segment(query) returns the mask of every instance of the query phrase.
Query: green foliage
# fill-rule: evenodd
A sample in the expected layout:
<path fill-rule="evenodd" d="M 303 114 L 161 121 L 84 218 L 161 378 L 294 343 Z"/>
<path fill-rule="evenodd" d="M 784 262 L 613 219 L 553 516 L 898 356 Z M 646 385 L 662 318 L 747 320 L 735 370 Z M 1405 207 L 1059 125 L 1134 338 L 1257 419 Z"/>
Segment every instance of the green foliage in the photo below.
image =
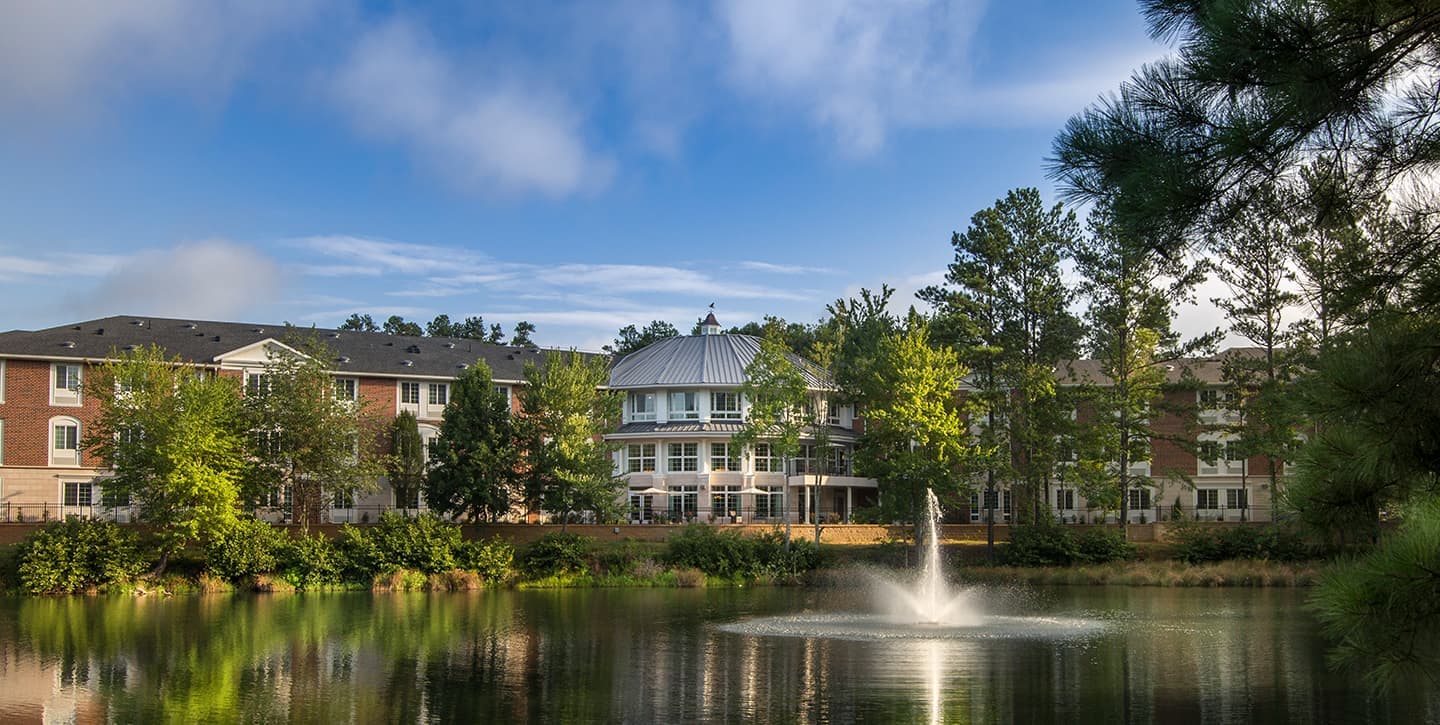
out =
<path fill-rule="evenodd" d="M 623 356 L 662 340 L 678 336 L 679 332 L 672 324 L 659 320 L 654 320 L 642 329 L 637 329 L 635 325 L 627 325 L 619 330 L 613 344 L 604 346 L 604 351 L 617 357 Z"/>
<path fill-rule="evenodd" d="M 425 498 L 431 509 L 441 514 L 479 520 L 492 520 L 507 513 L 520 496 L 525 474 L 523 442 L 516 419 L 511 413 L 507 396 L 495 389 L 489 367 L 484 360 L 480 360 L 462 372 L 452 385 L 450 402 L 445 411 L 438 436 L 430 446 L 430 467 L 425 484 Z"/>
<path fill-rule="evenodd" d="M 419 324 L 407 321 L 398 315 L 391 315 L 383 324 L 381 329 L 384 333 L 392 335 L 413 336 L 421 336 L 423 332 Z"/>
<path fill-rule="evenodd" d="M 1136 546 L 1129 542 L 1123 529 L 1118 527 L 1092 527 L 1077 537 L 1073 537 L 1076 545 L 1076 562 L 1088 564 L 1098 564 L 1133 559 L 1137 551 Z"/>
<path fill-rule="evenodd" d="M 1315 552 L 1298 532 L 1291 528 L 1278 525 L 1262 527 L 1250 525 L 1219 527 L 1207 526 L 1194 522 L 1183 522 L 1171 526 L 1167 535 L 1173 557 L 1187 563 L 1195 564 L 1237 559 L 1261 559 L 1292 562 L 1312 559 Z"/>
<path fill-rule="evenodd" d="M 1011 566 L 1067 566 L 1080 559 L 1079 546 L 1067 530 L 1055 524 L 1038 523 L 1033 525 L 1013 526 L 1010 530 L 1010 541 L 998 549 L 999 559 L 1003 564 Z"/>
<path fill-rule="evenodd" d="M 255 432 L 249 437 L 251 466 L 247 486 L 253 498 L 289 487 L 292 491 L 295 521 L 300 524 L 319 523 L 328 505 L 325 495 L 369 489 L 384 470 L 376 451 L 382 425 L 375 417 L 373 406 L 365 397 L 355 402 L 338 397 L 329 363 L 336 356 L 312 333 L 303 335 L 292 328 L 284 338 L 288 349 L 272 349 L 261 378 L 247 389 L 242 401 L 247 430 Z"/>
<path fill-rule="evenodd" d="M 465 541 L 456 549 L 455 556 L 457 565 L 461 568 L 479 573 L 488 582 L 501 582 L 507 579 L 512 571 L 515 555 L 514 546 L 497 536 L 487 541 Z"/>
<path fill-rule="evenodd" d="M 64 521 L 52 523 L 28 536 L 21 545 L 19 576 L 23 590 L 33 594 L 57 594 L 81 592 L 89 588 L 128 582 L 143 570 L 146 562 L 139 552 L 138 541 L 134 532 L 107 521 L 88 520 L 71 517 Z"/>
<path fill-rule="evenodd" d="M 544 535 L 525 549 L 521 562 L 521 568 L 528 577 L 537 579 L 560 575 L 588 573 L 589 563 L 595 551 L 595 539 L 591 537 L 558 532 Z"/>
<path fill-rule="evenodd" d="M 86 428 L 85 446 L 112 464 L 116 473 L 105 482 L 106 495 L 112 500 L 128 500 L 140 509 L 140 518 L 152 525 L 160 543 L 162 562 L 190 542 L 227 528 L 234 519 L 244 469 L 245 435 L 238 387 L 233 379 L 214 375 L 201 375 L 178 358 L 167 358 L 162 348 L 150 346 L 113 355 L 87 382 L 87 393 L 99 402 L 99 414 L 94 423 Z"/>
<path fill-rule="evenodd" d="M 340 553 L 328 539 L 319 533 L 298 536 L 291 540 L 281 549 L 279 574 L 298 591 L 316 590 L 337 584 L 341 581 L 341 573 L 344 567 Z"/>
<path fill-rule="evenodd" d="M 597 521 L 606 521 L 618 513 L 624 480 L 616 475 L 611 455 L 620 445 L 601 438 L 620 424 L 623 400 L 619 395 L 602 389 L 609 381 L 608 358 L 584 356 L 573 351 L 549 355 L 543 367 L 527 362 L 525 369 L 526 384 L 522 396 L 524 437 L 529 467 L 526 485 L 528 497 L 541 508 L 559 516 L 563 528 L 576 512 L 591 512 Z"/>
<path fill-rule="evenodd" d="M 388 479 L 398 501 L 412 501 L 425 482 L 427 461 L 425 457 L 424 444 L 415 415 L 409 411 L 401 411 L 390 424 L 390 435 L 391 451 L 386 463 Z"/>
<path fill-rule="evenodd" d="M 669 538 L 664 558 L 665 562 L 674 567 L 693 568 L 712 576 L 730 579 L 750 579 L 758 577 L 784 577 L 805 573 L 818 567 L 822 562 L 819 550 L 810 540 L 800 539 L 790 541 L 788 548 L 782 534 L 774 531 L 756 538 L 699 524 L 692 524 Z"/>
<path fill-rule="evenodd" d="M 215 532 L 204 544 L 206 567 L 212 573 L 233 581 L 246 577 L 276 571 L 277 558 L 288 541 L 285 533 L 268 523 L 251 518 L 240 518 L 221 531 Z"/>
<path fill-rule="evenodd" d="M 1391 685 L 1403 674 L 1435 672 L 1440 666 L 1440 631 L 1434 624 L 1440 620 L 1440 499 L 1431 497 L 1409 508 L 1402 526 L 1384 539 L 1372 552 L 1325 575 L 1311 603 L 1329 635 L 1336 643 L 1334 658 L 1341 663 L 1367 666 L 1370 681 L 1377 686 Z"/>
<path fill-rule="evenodd" d="M 399 568 L 411 569 L 429 574 L 456 568 L 455 552 L 462 545 L 459 527 L 430 512 L 411 517 L 385 511 L 377 525 L 365 527 L 342 527 L 342 540 L 347 566 L 352 573 L 358 571 L 372 575 Z"/>

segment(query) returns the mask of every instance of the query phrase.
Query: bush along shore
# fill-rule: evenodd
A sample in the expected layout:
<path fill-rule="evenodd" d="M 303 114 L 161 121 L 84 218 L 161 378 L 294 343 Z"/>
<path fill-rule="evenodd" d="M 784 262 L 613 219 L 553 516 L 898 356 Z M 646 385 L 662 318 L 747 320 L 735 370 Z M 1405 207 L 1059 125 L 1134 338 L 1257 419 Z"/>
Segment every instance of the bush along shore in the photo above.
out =
<path fill-rule="evenodd" d="M 36 595 L 113 592 L 302 591 L 351 590 L 398 591 L 460 591 L 491 587 L 548 588 L 602 586 L 694 587 L 800 583 L 826 561 L 811 541 L 796 539 L 787 547 L 779 533 L 751 537 L 698 524 L 684 528 L 663 545 L 631 541 L 602 543 L 582 535 L 551 533 L 519 550 L 500 538 L 481 541 L 463 541 L 459 526 L 428 514 L 412 517 L 386 513 L 375 526 L 344 526 L 333 540 L 316 533 L 291 536 L 265 522 L 243 519 L 170 561 L 165 573 L 153 571 L 159 556 L 147 548 L 136 530 L 109 522 L 73 518 L 45 526 L 17 545 L 0 548 L 0 589 Z"/>
<path fill-rule="evenodd" d="M 867 546 L 815 546 L 809 539 L 793 538 L 788 548 L 779 532 L 754 537 L 700 523 L 682 528 L 666 542 L 607 541 L 571 534 L 551 533 L 520 549 L 499 538 L 481 541 L 463 541 L 458 526 L 429 514 L 412 517 L 386 513 L 376 525 L 343 526 L 335 539 L 314 533 L 291 536 L 267 523 L 245 518 L 171 559 L 164 573 L 153 569 L 159 557 L 136 530 L 109 522 L 73 519 L 52 523 L 15 546 L 0 547 L 0 591 L 32 594 L 362 590 L 385 591 L 460 591 L 491 587 L 544 588 L 587 587 L 683 587 L 831 583 L 847 579 L 818 571 L 862 565 L 896 568 L 913 561 L 904 542 Z M 1173 526 L 1170 543 L 1149 550 L 1169 558 L 1141 561 L 1136 548 L 1116 529 L 1091 528 L 1081 533 L 1056 525 L 1015 527 L 993 565 L 969 563 L 954 567 L 954 576 L 968 583 L 1005 583 L 1182 586 L 1302 586 L 1316 583 L 1325 567 L 1299 536 L 1278 527 L 1209 528 L 1198 525 Z"/>

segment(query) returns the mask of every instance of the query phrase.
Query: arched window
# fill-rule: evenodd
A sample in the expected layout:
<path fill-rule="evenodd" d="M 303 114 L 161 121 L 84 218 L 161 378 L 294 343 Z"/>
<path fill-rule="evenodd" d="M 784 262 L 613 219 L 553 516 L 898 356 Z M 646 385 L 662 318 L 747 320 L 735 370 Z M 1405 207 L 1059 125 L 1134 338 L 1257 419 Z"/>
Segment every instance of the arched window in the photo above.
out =
<path fill-rule="evenodd" d="M 72 417 L 65 416 L 53 417 L 49 422 L 50 457 L 50 466 L 63 466 L 78 467 L 81 461 L 80 454 L 80 424 L 78 420 Z"/>

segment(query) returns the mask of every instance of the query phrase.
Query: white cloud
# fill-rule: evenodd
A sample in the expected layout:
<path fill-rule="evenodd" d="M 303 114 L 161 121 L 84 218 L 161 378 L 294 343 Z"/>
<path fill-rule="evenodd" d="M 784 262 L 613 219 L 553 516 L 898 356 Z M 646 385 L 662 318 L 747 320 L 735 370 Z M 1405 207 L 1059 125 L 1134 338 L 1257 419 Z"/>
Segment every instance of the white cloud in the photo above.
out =
<path fill-rule="evenodd" d="M 124 313 L 193 318 L 231 319 L 272 298 L 281 286 L 279 268 L 271 259 L 252 247 L 218 239 L 184 243 L 170 249 L 141 252 L 115 267 L 80 304 L 83 313 L 113 314 Z"/>
<path fill-rule="evenodd" d="M 299 266 L 300 271 L 311 276 L 377 276 L 388 273 L 423 275 L 476 268 L 489 262 L 489 258 L 482 253 L 460 248 L 408 243 L 345 235 L 322 235 L 291 240 L 288 244 L 337 260 L 337 264 L 309 264 Z"/>
<path fill-rule="evenodd" d="M 833 274 L 837 271 L 831 268 L 799 265 L 778 264 L 759 261 L 748 261 L 740 261 L 738 266 L 744 269 L 758 272 L 785 275 L 826 274 Z"/>
<path fill-rule="evenodd" d="M 313 17 L 320 0 L 51 0 L 5 3 L 0 30 L 0 116 L 83 115 L 125 94 L 137 91 L 178 89 L 204 95 L 222 94 L 251 61 L 256 46 L 270 36 L 300 26 Z"/>
<path fill-rule="evenodd" d="M 409 23 L 395 19 L 361 36 L 347 59 L 330 80 L 330 96 L 361 133 L 407 146 L 423 163 L 466 190 L 489 192 L 532 192 L 558 197 L 605 185 L 612 173 L 612 162 L 588 149 L 581 132 L 581 117 L 558 91 L 549 90 L 533 79 L 502 78 L 502 68 L 463 66 L 445 53 L 433 39 Z"/>
<path fill-rule="evenodd" d="M 15 281 L 36 277 L 43 278 L 84 276 L 89 277 L 99 276 L 107 273 L 124 261 L 125 257 L 116 255 L 72 253 L 59 253 L 24 256 L 14 256 L 0 255 L 0 280 Z"/>

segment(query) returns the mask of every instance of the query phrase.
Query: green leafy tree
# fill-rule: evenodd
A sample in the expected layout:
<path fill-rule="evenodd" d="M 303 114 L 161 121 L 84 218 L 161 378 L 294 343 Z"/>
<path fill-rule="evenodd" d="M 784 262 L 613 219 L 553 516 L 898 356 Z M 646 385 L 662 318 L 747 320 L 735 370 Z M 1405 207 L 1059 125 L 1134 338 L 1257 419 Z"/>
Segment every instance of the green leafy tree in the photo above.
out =
<path fill-rule="evenodd" d="M 408 411 L 401 411 L 390 424 L 390 453 L 386 460 L 386 473 L 397 500 L 403 502 L 413 501 L 424 485 L 427 465 L 423 440 L 415 415 Z"/>
<path fill-rule="evenodd" d="M 531 337 L 536 329 L 535 324 L 523 320 L 516 323 L 510 344 L 514 346 L 532 346 L 535 344 Z"/>
<path fill-rule="evenodd" d="M 1219 331 L 1185 342 L 1172 327 L 1175 301 L 1187 299 L 1204 276 L 1204 265 L 1164 256 L 1133 238 L 1113 220 L 1109 208 L 1101 205 L 1090 216 L 1091 234 L 1076 245 L 1073 252 L 1080 292 L 1086 299 L 1087 345 L 1099 367 L 1100 379 L 1079 381 L 1092 418 L 1083 428 L 1075 480 L 1086 499 L 1117 508 L 1122 526 L 1129 520 L 1129 490 L 1151 485 L 1149 478 L 1131 473 L 1131 464 L 1151 460 L 1156 439 L 1181 440 L 1156 430 L 1166 380 L 1165 364 L 1211 346 Z"/>
<path fill-rule="evenodd" d="M 976 417 L 985 457 L 988 504 L 993 507 L 996 476 L 1012 478 L 1018 521 L 1040 519 L 1055 465 L 1056 439 L 1067 428 L 1069 406 L 1061 401 L 1054 371 L 1057 361 L 1074 358 L 1080 334 L 1079 320 L 1068 310 L 1074 296 L 1061 277 L 1060 264 L 1081 234 L 1074 214 L 1058 204 L 1047 208 L 1035 188 L 1014 189 L 990 207 L 975 214 L 966 233 L 951 236 L 955 254 L 943 286 L 928 287 L 919 294 L 937 308 L 936 327 L 974 371 L 969 402 Z M 994 513 L 991 509 L 992 541 Z"/>
<path fill-rule="evenodd" d="M 486 343 L 501 345 L 505 344 L 506 340 L 504 331 L 500 324 L 496 323 L 492 323 L 489 327 L 489 331 L 485 335 L 483 339 Z"/>
<path fill-rule="evenodd" d="M 431 337 L 459 337 L 457 330 L 461 326 L 451 322 L 448 314 L 439 314 L 425 325 L 425 335 Z"/>
<path fill-rule="evenodd" d="M 862 288 L 858 298 L 841 298 L 827 306 L 829 320 L 826 326 L 832 328 L 831 335 L 839 339 L 834 344 L 833 371 L 840 398 L 862 409 L 885 394 L 875 370 L 880 363 L 882 343 L 886 336 L 898 331 L 900 320 L 887 309 L 895 290 L 883 284 L 879 293 Z"/>
<path fill-rule="evenodd" d="M 860 473 L 880 480 L 882 505 L 893 519 L 913 522 L 916 527 L 915 541 L 919 542 L 927 489 L 932 490 L 941 498 L 968 494 L 969 488 L 961 474 L 972 453 L 963 442 L 965 428 L 955 394 L 956 387 L 966 372 L 953 348 L 932 345 L 928 323 L 912 313 L 902 330 L 885 336 L 875 371 L 888 393 L 867 409 L 867 427 L 856 458 Z"/>
<path fill-rule="evenodd" d="M 599 522 L 618 515 L 624 479 L 616 475 L 612 455 L 618 446 L 601 438 L 617 426 L 621 418 L 622 398 L 603 389 L 608 382 L 608 358 L 588 357 L 573 351 L 549 355 L 543 367 L 528 362 L 525 369 L 526 386 L 522 394 L 523 424 L 528 468 L 527 496 L 531 502 L 561 518 L 562 530 L 577 512 L 592 512 Z"/>
<path fill-rule="evenodd" d="M 799 362 L 784 341 L 782 329 L 776 326 L 760 341 L 760 349 L 745 370 L 745 382 L 738 388 L 742 397 L 750 405 L 742 428 L 732 436 L 732 443 L 741 450 L 750 452 L 760 443 L 768 444 L 772 456 L 780 459 L 785 479 L 782 496 L 785 524 L 785 539 L 788 547 L 791 535 L 789 488 L 791 461 L 799 452 L 806 421 L 795 413 L 804 408 L 808 395 L 808 387 Z"/>
<path fill-rule="evenodd" d="M 420 336 L 424 333 L 418 323 L 411 322 L 404 320 L 400 315 L 391 315 L 384 323 L 381 329 L 384 333 L 392 335 L 413 336 Z"/>
<path fill-rule="evenodd" d="M 365 332 L 378 332 L 379 328 L 369 314 L 352 313 L 338 329 Z"/>
<path fill-rule="evenodd" d="M 349 401 L 337 396 L 329 361 L 335 357 L 313 334 L 305 335 L 292 330 L 285 338 L 286 349 L 272 350 L 262 372 L 248 379 L 242 405 L 250 436 L 249 492 L 255 497 L 288 489 L 292 492 L 295 520 L 303 525 L 320 522 L 326 493 L 350 494 L 372 489 L 384 469 L 376 452 L 380 429 L 367 400 Z"/>
<path fill-rule="evenodd" d="M 1248 488 L 1249 458 L 1263 456 L 1266 462 L 1266 476 L 1273 503 L 1279 500 L 1281 464 L 1293 457 L 1302 422 L 1291 396 L 1290 384 L 1298 372 L 1297 332 L 1284 321 L 1288 310 L 1303 300 L 1294 289 L 1294 275 L 1291 269 L 1293 241 L 1290 235 L 1295 226 L 1281 195 L 1273 188 L 1260 191 L 1251 205 L 1210 246 L 1215 258 L 1215 274 L 1226 286 L 1230 295 L 1211 301 L 1225 313 L 1232 332 L 1247 339 L 1258 348 L 1258 354 L 1238 353 L 1224 357 L 1221 374 L 1233 389 L 1238 420 L 1228 426 L 1247 465 L 1242 469 L 1242 487 Z M 1278 512 L 1272 504 L 1272 521 Z"/>
<path fill-rule="evenodd" d="M 161 555 L 156 572 L 163 571 L 169 558 L 191 541 L 201 541 L 233 524 L 245 466 L 245 437 L 238 386 L 230 379 L 195 369 L 154 346 L 114 354 L 87 382 L 87 393 L 99 404 L 98 416 L 87 430 L 85 446 L 112 465 L 115 474 L 105 482 L 106 497 L 114 501 L 129 500 L 156 534 Z"/>
<path fill-rule="evenodd" d="M 478 316 L 469 316 L 463 321 L 454 325 L 452 329 L 452 336 L 462 338 L 484 341 L 488 341 L 488 329 L 482 317 Z"/>
<path fill-rule="evenodd" d="M 627 325 L 619 330 L 613 344 L 604 347 L 605 352 L 618 357 L 623 356 L 662 340 L 678 336 L 678 330 L 670 323 L 659 320 L 653 320 L 642 329 L 637 329 L 635 325 Z"/>
<path fill-rule="evenodd" d="M 443 515 L 466 518 L 472 521 L 494 521 L 510 512 L 513 505 L 521 499 L 527 471 L 522 437 L 515 418 L 511 414 L 507 396 L 494 387 L 491 370 L 484 360 L 480 360 L 460 374 L 452 387 L 451 400 L 445 411 L 438 436 L 430 446 L 431 469 L 426 480 L 425 497 L 430 508 Z"/>

